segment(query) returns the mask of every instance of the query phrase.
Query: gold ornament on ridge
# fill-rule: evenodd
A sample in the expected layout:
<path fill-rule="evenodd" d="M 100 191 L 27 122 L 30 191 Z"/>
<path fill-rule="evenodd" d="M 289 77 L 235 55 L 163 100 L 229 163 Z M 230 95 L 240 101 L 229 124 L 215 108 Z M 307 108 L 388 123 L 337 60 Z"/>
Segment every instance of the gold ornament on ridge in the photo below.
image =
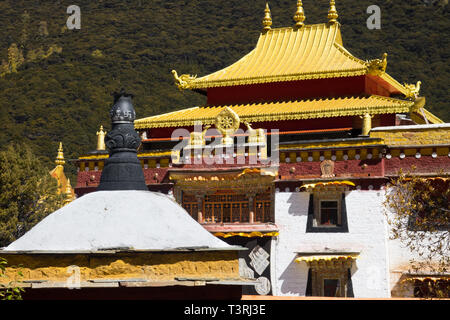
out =
<path fill-rule="evenodd" d="M 266 31 L 270 30 L 271 29 L 272 21 L 270 9 L 268 3 L 266 3 L 266 7 L 264 11 L 265 14 L 263 20 L 262 19 L 263 30 Z"/>
<path fill-rule="evenodd" d="M 328 12 L 328 19 L 330 24 L 332 24 L 336 23 L 339 16 L 335 5 L 335 1 L 333 0 L 331 0 L 330 3 L 330 8 Z"/>
<path fill-rule="evenodd" d="M 295 26 L 298 28 L 300 28 L 304 26 L 304 22 L 306 18 L 304 13 L 302 1 L 300 0 L 298 0 L 297 3 L 297 10 L 293 18 L 296 23 Z"/>
<path fill-rule="evenodd" d="M 382 59 L 376 59 L 365 62 L 368 69 L 368 73 L 371 75 L 379 76 L 385 73 L 387 66 L 387 53 L 384 53 Z"/>

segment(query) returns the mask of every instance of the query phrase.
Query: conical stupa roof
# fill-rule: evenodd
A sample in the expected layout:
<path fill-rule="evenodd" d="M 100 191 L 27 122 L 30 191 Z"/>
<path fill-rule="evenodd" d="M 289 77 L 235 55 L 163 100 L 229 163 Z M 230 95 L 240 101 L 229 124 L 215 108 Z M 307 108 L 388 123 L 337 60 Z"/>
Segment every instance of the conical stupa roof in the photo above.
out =
<path fill-rule="evenodd" d="M 118 248 L 127 248 L 137 250 L 166 250 L 190 247 L 198 247 L 216 249 L 235 249 L 208 232 L 187 213 L 182 207 L 169 197 L 163 194 L 147 191 L 97 191 L 83 196 L 49 215 L 23 236 L 4 249 L 12 251 L 94 251 Z"/>

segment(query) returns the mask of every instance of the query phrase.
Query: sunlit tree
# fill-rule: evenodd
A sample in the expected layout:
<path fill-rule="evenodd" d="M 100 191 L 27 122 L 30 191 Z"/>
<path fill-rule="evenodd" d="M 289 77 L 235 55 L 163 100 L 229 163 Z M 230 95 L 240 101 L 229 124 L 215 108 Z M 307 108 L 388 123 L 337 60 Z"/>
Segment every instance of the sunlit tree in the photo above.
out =
<path fill-rule="evenodd" d="M 417 272 L 425 270 L 433 273 L 440 274 L 447 273 L 450 265 L 450 243 L 449 239 L 450 219 L 450 210 L 449 206 L 450 194 L 450 181 L 448 177 L 432 178 L 426 178 L 415 175 L 412 169 L 411 173 L 404 173 L 400 170 L 398 178 L 394 179 L 387 188 L 385 205 L 389 208 L 388 221 L 391 233 L 390 238 L 398 240 L 408 248 L 415 258 L 411 258 L 411 270 Z M 449 297 L 449 281 L 442 281 L 438 283 L 428 283 L 421 295 L 424 296 Z"/>
<path fill-rule="evenodd" d="M 46 216 L 59 208 L 63 205 L 64 195 L 57 192 L 57 180 L 50 176 L 48 169 L 38 159 L 27 146 L 18 144 L 12 144 L 2 151 L 0 151 L 0 247 L 6 246 L 13 241 L 20 237 Z"/>

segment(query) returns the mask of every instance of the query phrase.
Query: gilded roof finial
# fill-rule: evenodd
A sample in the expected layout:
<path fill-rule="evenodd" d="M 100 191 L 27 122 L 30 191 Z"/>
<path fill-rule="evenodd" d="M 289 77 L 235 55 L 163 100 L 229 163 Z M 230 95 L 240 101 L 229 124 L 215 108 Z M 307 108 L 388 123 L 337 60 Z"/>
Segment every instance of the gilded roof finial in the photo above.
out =
<path fill-rule="evenodd" d="M 55 162 L 56 165 L 64 165 L 65 163 L 63 151 L 62 142 L 60 142 L 57 155 Z"/>
<path fill-rule="evenodd" d="M 73 201 L 72 187 L 71 186 L 70 179 L 67 179 L 67 182 L 66 187 L 64 191 L 65 196 L 64 205 L 65 205 Z"/>
<path fill-rule="evenodd" d="M 268 3 L 266 3 L 266 7 L 264 11 L 265 14 L 263 20 L 262 19 L 263 29 L 265 31 L 267 31 L 271 29 L 272 21 L 270 9 Z"/>
<path fill-rule="evenodd" d="M 295 26 L 299 28 L 303 27 L 304 26 L 304 22 L 306 18 L 304 13 L 302 1 L 300 0 L 298 0 L 297 3 L 297 10 L 293 18 L 296 23 Z"/>
<path fill-rule="evenodd" d="M 105 131 L 103 131 L 103 127 L 101 124 L 100 129 L 101 130 L 96 133 L 97 137 L 97 149 L 95 149 L 99 151 L 103 150 L 106 150 L 106 148 L 104 140 L 105 136 L 107 132 Z"/>
<path fill-rule="evenodd" d="M 330 24 L 333 24 L 337 22 L 338 14 L 335 4 L 335 2 L 334 0 L 330 0 L 330 8 L 328 12 L 328 19 Z"/>

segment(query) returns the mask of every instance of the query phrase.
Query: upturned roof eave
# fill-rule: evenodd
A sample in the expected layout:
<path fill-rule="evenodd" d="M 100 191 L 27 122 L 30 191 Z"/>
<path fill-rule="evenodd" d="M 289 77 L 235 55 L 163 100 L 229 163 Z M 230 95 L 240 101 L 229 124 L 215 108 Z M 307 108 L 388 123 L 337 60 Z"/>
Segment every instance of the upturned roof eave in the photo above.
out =
<path fill-rule="evenodd" d="M 233 105 L 228 106 L 232 109 L 244 109 L 252 108 L 258 111 L 241 113 L 236 111 L 241 120 L 246 120 L 252 122 L 295 120 L 350 116 L 360 116 L 367 112 L 371 114 L 380 114 L 405 113 L 410 112 L 415 102 L 378 96 L 373 95 L 368 98 L 346 98 L 330 99 L 306 100 L 257 104 Z M 186 109 L 175 112 L 147 118 L 140 119 L 135 121 L 135 129 L 141 129 L 190 126 L 194 125 L 196 121 L 200 121 L 204 125 L 213 124 L 218 113 L 227 106 L 220 106 L 220 107 L 199 107 Z M 356 99 L 360 99 L 360 106 L 352 107 L 342 107 L 324 108 L 320 110 L 316 108 L 309 110 L 303 110 L 301 104 L 306 103 L 313 104 L 319 106 L 332 102 L 341 104 L 351 102 L 355 104 Z M 372 105 L 368 104 L 371 99 L 375 99 L 378 103 Z M 209 108 L 210 114 L 205 114 L 205 108 Z M 276 112 L 272 110 L 275 105 L 278 107 Z M 262 107 L 267 107 L 266 111 L 262 110 Z M 295 109 L 292 106 L 298 104 Z M 286 111 L 281 110 L 285 107 Z"/>

